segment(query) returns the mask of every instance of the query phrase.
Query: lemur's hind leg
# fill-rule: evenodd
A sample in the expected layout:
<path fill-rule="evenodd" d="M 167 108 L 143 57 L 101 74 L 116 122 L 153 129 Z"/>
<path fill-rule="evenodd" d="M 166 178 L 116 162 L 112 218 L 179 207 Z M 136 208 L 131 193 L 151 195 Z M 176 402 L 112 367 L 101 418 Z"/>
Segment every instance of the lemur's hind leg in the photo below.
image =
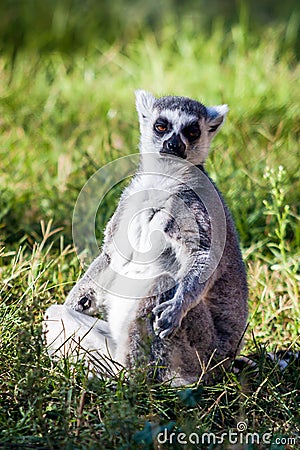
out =
<path fill-rule="evenodd" d="M 165 381 L 167 369 L 169 365 L 170 343 L 170 339 L 161 339 L 156 333 L 156 327 L 155 316 L 152 309 L 159 304 L 168 300 L 174 296 L 177 286 L 173 278 L 168 274 L 163 274 L 158 277 L 155 282 L 152 289 L 147 296 L 140 303 L 135 319 L 133 320 L 129 329 L 129 342 L 127 359 L 126 364 L 130 368 L 148 365 L 150 378 L 154 378 L 160 381 Z"/>
<path fill-rule="evenodd" d="M 79 312 L 81 312 L 87 315 L 93 315 L 98 313 L 101 311 L 105 297 L 105 287 L 109 286 L 110 281 L 107 272 L 109 273 L 108 267 L 109 269 L 110 260 L 109 256 L 103 251 L 92 263 L 84 275 L 74 286 L 69 293 L 64 304 L 67 307 Z"/>

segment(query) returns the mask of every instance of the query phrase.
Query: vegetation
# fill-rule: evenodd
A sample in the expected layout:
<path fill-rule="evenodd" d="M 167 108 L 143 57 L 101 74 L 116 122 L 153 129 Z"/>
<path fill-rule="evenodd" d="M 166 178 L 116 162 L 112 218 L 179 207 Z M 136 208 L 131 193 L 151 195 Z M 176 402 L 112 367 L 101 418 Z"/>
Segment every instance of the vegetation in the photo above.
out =
<path fill-rule="evenodd" d="M 236 431 L 238 422 L 246 422 L 248 432 L 271 433 L 270 442 L 249 445 L 243 448 L 299 448 L 299 369 L 293 360 L 283 372 L 268 359 L 266 353 L 277 348 L 299 348 L 299 191 L 300 66 L 297 58 L 298 16 L 294 9 L 285 22 L 275 21 L 254 32 L 245 10 L 241 7 L 239 21 L 224 22 L 216 16 L 208 27 L 197 29 L 197 21 L 185 14 L 179 24 L 171 14 L 163 26 L 134 29 L 133 24 L 126 24 L 129 35 L 117 35 L 118 24 L 112 24 L 111 34 L 80 42 L 77 52 L 65 51 L 64 45 L 27 45 L 0 47 L 0 215 L 0 448 L 81 449 L 183 448 L 179 443 L 158 444 L 156 435 L 166 427 L 171 432 L 198 433 L 212 432 L 219 436 L 230 429 Z M 82 272 L 72 245 L 71 225 L 73 208 L 82 186 L 97 169 L 112 160 L 137 151 L 138 129 L 133 93 L 135 88 L 145 88 L 159 95 L 169 93 L 197 98 L 205 104 L 229 103 L 230 111 L 226 124 L 214 142 L 207 169 L 222 191 L 235 218 L 248 271 L 250 315 L 243 354 L 256 353 L 257 369 L 241 375 L 226 373 L 222 382 L 214 386 L 197 385 L 180 390 L 146 380 L 146 371 L 142 368 L 131 374 L 125 372 L 111 380 L 88 380 L 85 369 L 78 363 L 75 367 L 67 360 L 58 363 L 50 362 L 44 345 L 41 322 L 45 309 L 56 302 L 61 303 Z M 98 215 L 97 234 L 100 241 L 106 222 L 114 210 L 119 194 L 117 190 L 110 193 Z M 185 448 L 214 448 L 213 444 L 189 444 Z M 13 34 L 6 34 L 11 44 Z"/>

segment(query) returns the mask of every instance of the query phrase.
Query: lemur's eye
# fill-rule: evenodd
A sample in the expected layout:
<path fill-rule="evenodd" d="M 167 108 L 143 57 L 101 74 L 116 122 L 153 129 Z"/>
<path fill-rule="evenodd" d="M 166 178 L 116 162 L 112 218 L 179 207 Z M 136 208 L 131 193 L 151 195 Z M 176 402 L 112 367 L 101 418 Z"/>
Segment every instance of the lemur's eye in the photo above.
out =
<path fill-rule="evenodd" d="M 199 138 L 201 133 L 198 124 L 192 124 L 184 129 L 183 132 L 184 136 L 189 140 L 191 141 L 195 140 Z"/>
<path fill-rule="evenodd" d="M 168 132 L 168 123 L 164 121 L 160 120 L 162 121 L 158 121 L 154 124 L 154 128 L 157 133 L 161 134 L 166 132 L 167 130 Z"/>
<path fill-rule="evenodd" d="M 199 136 L 199 131 L 197 130 L 195 131 L 189 131 L 188 135 L 190 136 L 188 137 L 195 138 Z"/>
<path fill-rule="evenodd" d="M 156 131 L 163 132 L 165 132 L 167 129 L 167 127 L 163 125 L 157 124 L 155 126 Z"/>

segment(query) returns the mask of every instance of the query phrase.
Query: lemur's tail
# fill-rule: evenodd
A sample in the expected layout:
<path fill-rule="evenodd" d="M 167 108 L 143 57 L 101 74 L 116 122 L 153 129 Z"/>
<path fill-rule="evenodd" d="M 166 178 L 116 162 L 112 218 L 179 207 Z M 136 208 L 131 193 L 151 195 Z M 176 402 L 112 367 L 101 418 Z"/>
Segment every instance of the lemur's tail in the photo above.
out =
<path fill-rule="evenodd" d="M 102 320 L 89 316 L 66 307 L 63 305 L 53 305 L 45 311 L 43 323 L 43 329 L 45 336 L 49 356 L 53 359 L 59 359 L 67 357 L 71 357 L 72 361 L 76 361 L 83 360 L 90 369 L 90 375 L 97 374 L 101 374 L 111 376 L 120 370 L 119 366 L 113 359 L 115 351 L 115 345 L 109 330 L 108 323 Z"/>
<path fill-rule="evenodd" d="M 286 369 L 289 365 L 294 364 L 298 367 L 300 366 L 300 352 L 287 349 L 285 350 L 280 350 L 273 352 L 268 352 L 260 354 L 257 353 L 246 356 L 241 356 L 235 359 L 233 363 L 232 369 L 234 373 L 239 373 L 246 369 L 252 370 L 255 372 L 259 370 L 260 365 L 260 361 L 264 356 L 264 360 L 268 361 L 277 365 L 282 372 Z"/>

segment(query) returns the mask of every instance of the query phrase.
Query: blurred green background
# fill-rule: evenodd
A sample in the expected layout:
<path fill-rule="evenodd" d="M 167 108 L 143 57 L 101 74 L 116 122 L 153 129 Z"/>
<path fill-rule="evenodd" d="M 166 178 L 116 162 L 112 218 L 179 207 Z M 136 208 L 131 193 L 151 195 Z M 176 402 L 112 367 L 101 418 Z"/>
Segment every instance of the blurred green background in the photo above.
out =
<path fill-rule="evenodd" d="M 293 0 L 280 1 L 274 0 L 253 0 L 249 1 L 219 0 L 161 0 L 155 1 L 147 0 L 0 0 L 0 50 L 16 52 L 20 49 L 27 49 L 43 51 L 61 51 L 69 53 L 79 49 L 84 51 L 92 42 L 102 40 L 111 43 L 117 39 L 123 39 L 124 43 L 141 36 L 149 28 L 159 33 L 160 29 L 168 22 L 172 21 L 180 29 L 183 20 L 187 18 L 192 22 L 195 34 L 210 31 L 215 21 L 219 20 L 224 22 L 226 30 L 239 20 L 241 10 L 246 8 L 249 13 L 249 21 L 252 32 L 263 33 L 264 27 L 288 22 L 292 14 L 299 13 L 299 0 Z M 299 42 L 294 44 L 299 52 Z"/>

